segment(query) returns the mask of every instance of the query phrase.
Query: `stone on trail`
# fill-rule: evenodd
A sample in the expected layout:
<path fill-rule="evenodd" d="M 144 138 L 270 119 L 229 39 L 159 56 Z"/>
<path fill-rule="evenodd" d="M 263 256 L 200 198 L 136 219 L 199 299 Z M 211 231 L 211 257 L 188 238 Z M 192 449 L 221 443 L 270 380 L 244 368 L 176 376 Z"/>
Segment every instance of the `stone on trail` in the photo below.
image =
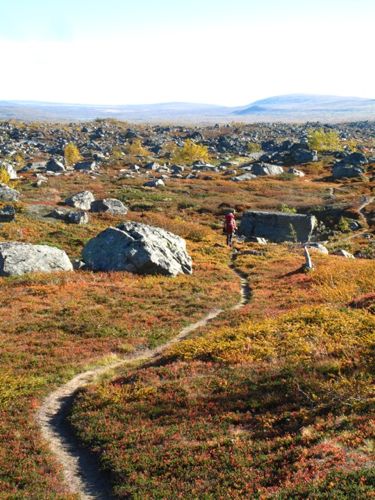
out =
<path fill-rule="evenodd" d="M 308 242 L 317 224 L 317 219 L 313 216 L 298 214 L 292 214 L 281 212 L 247 211 L 243 215 L 239 229 L 239 234 L 245 236 L 247 240 L 256 237 L 266 238 L 272 242 L 295 241 Z"/>
<path fill-rule="evenodd" d="M 5 184 L 1 183 L 0 184 L 0 201 L 16 201 L 19 199 L 20 193 L 16 190 L 11 188 Z"/>
<path fill-rule="evenodd" d="M 186 243 L 184 239 L 163 229 L 135 222 L 125 222 L 116 227 L 109 227 L 87 243 L 83 250 L 83 259 L 88 268 L 97 271 L 126 271 L 141 274 L 157 274 L 173 276 L 192 273 L 192 261 L 186 250 Z"/>
<path fill-rule="evenodd" d="M 90 210 L 91 206 L 91 204 L 95 201 L 95 197 L 94 196 L 90 191 L 83 191 L 69 197 L 65 200 L 65 203 L 70 206 L 81 209 L 82 210 Z"/>
<path fill-rule="evenodd" d="M 104 212 L 115 215 L 124 215 L 128 213 L 128 209 L 120 200 L 108 198 L 109 199 L 98 200 L 91 202 L 91 212 Z"/>
<path fill-rule="evenodd" d="M 26 273 L 37 272 L 71 271 L 73 268 L 69 259 L 65 252 L 59 249 L 45 245 L 35 245 L 17 242 L 0 243 L 0 276 L 19 276 Z"/>

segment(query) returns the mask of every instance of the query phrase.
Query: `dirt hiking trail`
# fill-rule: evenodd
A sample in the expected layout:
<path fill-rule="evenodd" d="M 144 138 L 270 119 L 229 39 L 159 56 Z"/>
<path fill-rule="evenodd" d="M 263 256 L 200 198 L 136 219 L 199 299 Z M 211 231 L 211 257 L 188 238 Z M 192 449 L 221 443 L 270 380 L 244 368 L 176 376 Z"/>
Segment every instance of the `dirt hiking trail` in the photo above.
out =
<path fill-rule="evenodd" d="M 209 322 L 222 313 L 223 309 L 213 309 L 201 319 L 185 327 L 174 337 L 164 344 L 153 349 L 148 349 L 133 353 L 104 366 L 97 367 L 78 374 L 69 381 L 52 392 L 43 402 L 36 416 L 37 422 L 41 430 L 42 437 L 48 444 L 50 449 L 62 467 L 65 481 L 69 492 L 84 500 L 103 500 L 112 499 L 109 478 L 99 469 L 99 465 L 95 457 L 87 450 L 79 446 L 67 421 L 66 417 L 73 402 L 76 392 L 94 382 L 103 375 L 132 362 L 149 362 L 155 360 L 166 350 L 174 344 L 186 338 L 194 331 L 206 326 Z M 251 297 L 251 290 L 246 276 L 237 269 L 235 262 L 239 252 L 233 251 L 230 268 L 239 276 L 241 285 L 241 300 L 230 310 L 236 310 L 248 303 Z"/>

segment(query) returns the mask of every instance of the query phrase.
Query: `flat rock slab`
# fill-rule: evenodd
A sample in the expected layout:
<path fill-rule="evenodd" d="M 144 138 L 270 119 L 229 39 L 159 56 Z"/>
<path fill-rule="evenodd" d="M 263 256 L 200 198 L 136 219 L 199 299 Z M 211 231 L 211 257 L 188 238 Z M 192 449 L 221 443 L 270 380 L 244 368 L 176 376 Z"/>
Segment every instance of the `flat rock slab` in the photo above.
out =
<path fill-rule="evenodd" d="M 4 243 L 0 243 L 0 276 L 19 276 L 27 273 L 36 272 L 72 271 L 73 267 L 68 257 L 65 252 L 59 249 L 45 245 L 35 245 L 17 242 L 8 242 Z"/>
<path fill-rule="evenodd" d="M 292 214 L 281 212 L 247 211 L 243 215 L 239 229 L 239 233 L 249 239 L 256 237 L 265 238 L 273 242 L 294 241 L 294 240 L 305 242 L 309 240 L 317 223 L 317 219 L 313 216 L 298 214 Z"/>
<path fill-rule="evenodd" d="M 87 267 L 95 271 L 126 271 L 141 274 L 157 274 L 173 276 L 192 273 L 192 261 L 186 250 L 186 243 L 184 239 L 163 229 L 134 222 L 127 222 L 115 227 L 109 227 L 87 243 L 83 251 L 83 260 Z"/>

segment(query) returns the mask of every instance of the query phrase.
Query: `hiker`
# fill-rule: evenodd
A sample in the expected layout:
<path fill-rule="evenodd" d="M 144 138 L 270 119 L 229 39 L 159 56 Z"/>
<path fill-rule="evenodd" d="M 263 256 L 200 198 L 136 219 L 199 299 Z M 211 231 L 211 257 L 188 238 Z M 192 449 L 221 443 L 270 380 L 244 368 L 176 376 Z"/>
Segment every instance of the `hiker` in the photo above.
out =
<path fill-rule="evenodd" d="M 237 228 L 237 227 L 234 214 L 234 209 L 227 214 L 225 216 L 224 227 L 223 231 L 225 235 L 226 233 L 227 239 L 227 244 L 230 248 L 232 246 L 233 236 Z"/>

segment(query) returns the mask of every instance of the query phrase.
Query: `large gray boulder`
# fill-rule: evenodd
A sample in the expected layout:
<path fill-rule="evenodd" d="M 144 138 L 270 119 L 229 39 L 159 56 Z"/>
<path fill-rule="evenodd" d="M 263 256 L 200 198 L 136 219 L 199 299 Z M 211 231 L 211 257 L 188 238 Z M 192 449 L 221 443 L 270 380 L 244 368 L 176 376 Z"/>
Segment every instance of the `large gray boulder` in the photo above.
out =
<path fill-rule="evenodd" d="M 240 224 L 239 233 L 249 239 L 256 237 L 262 237 L 274 242 L 293 241 L 295 240 L 305 242 L 309 240 L 317 223 L 316 217 L 300 214 L 293 214 L 281 212 L 246 211 L 243 216 Z"/>
<path fill-rule="evenodd" d="M 59 249 L 45 245 L 37 245 L 15 242 L 8 242 L 4 243 L 0 243 L 0 276 L 19 276 L 26 273 L 37 272 L 71 271 L 73 268 L 69 259 L 65 252 Z"/>
<path fill-rule="evenodd" d="M 120 200 L 116 199 L 109 198 L 107 199 L 92 201 L 91 206 L 91 212 L 104 212 L 115 215 L 124 215 L 128 213 L 128 209 Z"/>
<path fill-rule="evenodd" d="M 95 198 L 93 194 L 89 191 L 84 191 L 75 194 L 65 200 L 65 204 L 83 210 L 90 210 L 92 204 L 95 200 Z"/>
<path fill-rule="evenodd" d="M 181 274 L 192 274 L 192 261 L 186 250 L 186 244 L 184 239 L 163 229 L 135 222 L 127 222 L 115 227 L 109 227 L 87 243 L 83 250 L 83 259 L 87 267 L 96 271 L 125 271 L 142 274 L 158 274 L 174 276 Z"/>
<path fill-rule="evenodd" d="M 332 174 L 335 179 L 346 178 L 353 178 L 360 177 L 364 175 L 364 170 L 359 166 L 351 165 L 344 162 L 338 162 L 338 163 L 334 165 L 332 170 Z"/>
<path fill-rule="evenodd" d="M 5 184 L 1 183 L 0 184 L 0 201 L 8 201 L 6 202 L 13 201 L 17 201 L 19 198 L 20 194 L 18 191 L 11 188 Z"/>

